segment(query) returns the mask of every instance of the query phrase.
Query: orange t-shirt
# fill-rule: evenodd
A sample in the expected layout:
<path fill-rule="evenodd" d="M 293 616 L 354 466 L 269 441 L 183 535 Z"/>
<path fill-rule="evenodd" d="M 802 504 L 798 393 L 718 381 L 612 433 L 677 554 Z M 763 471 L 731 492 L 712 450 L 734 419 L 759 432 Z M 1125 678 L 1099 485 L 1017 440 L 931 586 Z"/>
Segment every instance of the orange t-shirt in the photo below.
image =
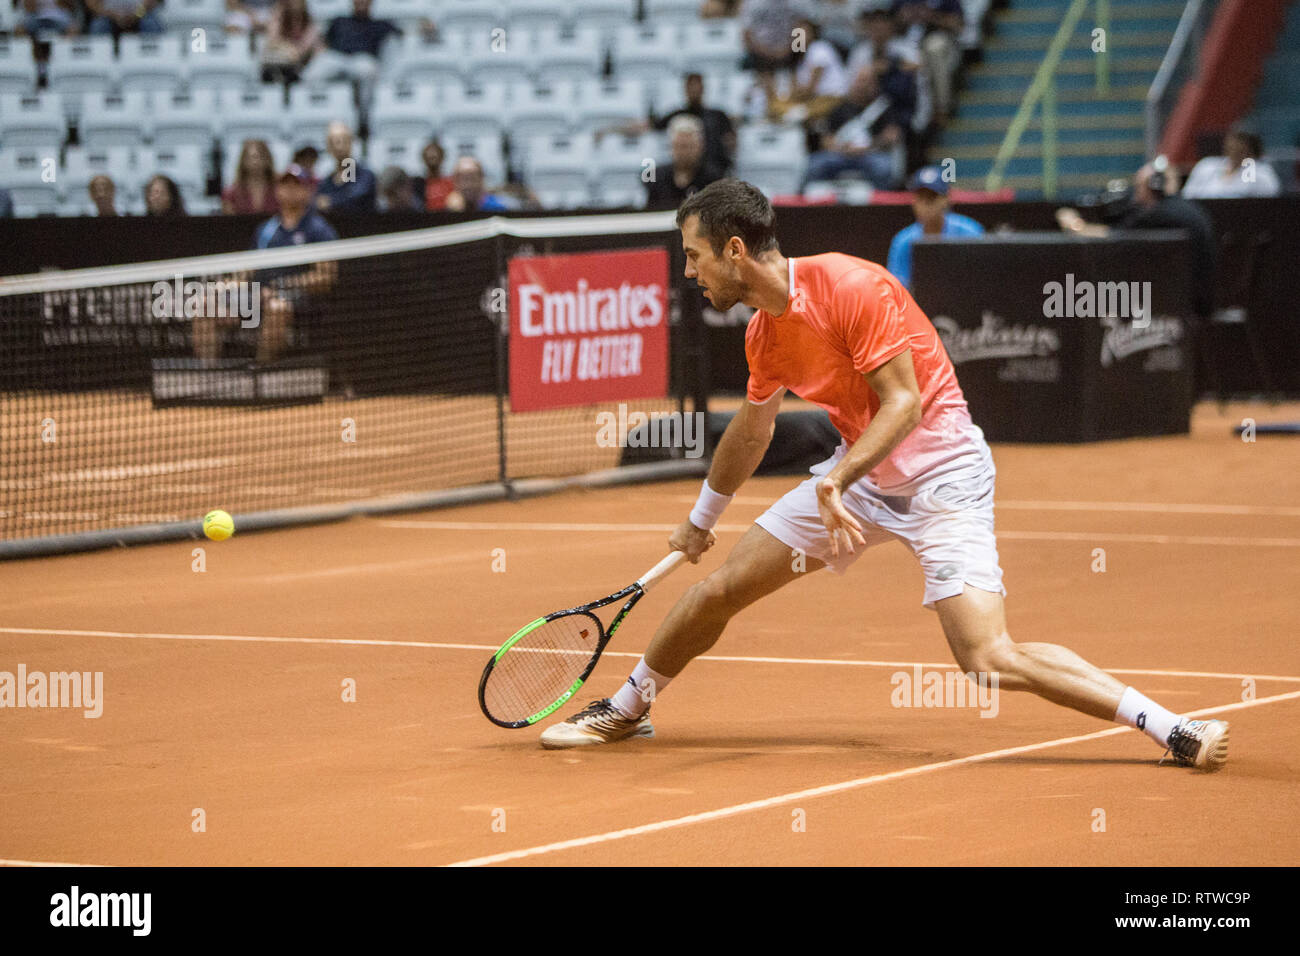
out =
<path fill-rule="evenodd" d="M 887 494 L 912 494 L 929 478 L 976 459 L 982 452 L 982 438 L 973 426 L 953 366 L 932 323 L 893 274 L 875 263 L 836 252 L 789 260 L 791 297 L 785 313 L 778 317 L 758 309 L 750 320 L 746 336 L 746 354 L 749 367 L 748 400 L 761 405 L 784 388 L 824 409 L 849 446 L 862 435 L 881 403 L 863 376 L 910 348 L 923 408 L 922 422 L 867 476 L 868 483 Z"/>

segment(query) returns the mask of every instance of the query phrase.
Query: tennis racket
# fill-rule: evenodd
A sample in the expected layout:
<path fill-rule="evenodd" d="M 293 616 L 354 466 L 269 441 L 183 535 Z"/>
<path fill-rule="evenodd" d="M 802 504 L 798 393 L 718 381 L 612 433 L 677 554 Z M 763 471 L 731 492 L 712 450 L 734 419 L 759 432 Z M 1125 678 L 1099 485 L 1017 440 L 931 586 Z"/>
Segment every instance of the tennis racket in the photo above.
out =
<path fill-rule="evenodd" d="M 506 728 L 528 727 L 543 719 L 567 702 L 591 674 L 607 643 L 634 606 L 655 583 L 679 567 L 686 558 L 686 553 L 675 550 L 632 584 L 600 600 L 569 609 L 556 611 L 530 623 L 511 636 L 487 663 L 479 684 L 479 702 L 484 715 L 493 723 Z M 592 611 L 628 598 L 607 630 Z"/>

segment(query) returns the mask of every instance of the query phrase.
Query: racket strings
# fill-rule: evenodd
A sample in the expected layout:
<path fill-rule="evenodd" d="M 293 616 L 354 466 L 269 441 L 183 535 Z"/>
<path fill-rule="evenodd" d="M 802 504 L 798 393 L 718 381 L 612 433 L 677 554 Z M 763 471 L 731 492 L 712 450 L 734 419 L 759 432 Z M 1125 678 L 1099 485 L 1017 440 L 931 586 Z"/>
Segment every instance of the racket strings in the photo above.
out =
<path fill-rule="evenodd" d="M 586 670 L 601 641 L 601 626 L 597 618 L 587 613 L 573 613 L 545 622 L 520 638 L 496 663 L 488 677 L 484 689 L 484 703 L 493 716 L 507 722 L 522 721 L 544 709 L 561 697 Z"/>

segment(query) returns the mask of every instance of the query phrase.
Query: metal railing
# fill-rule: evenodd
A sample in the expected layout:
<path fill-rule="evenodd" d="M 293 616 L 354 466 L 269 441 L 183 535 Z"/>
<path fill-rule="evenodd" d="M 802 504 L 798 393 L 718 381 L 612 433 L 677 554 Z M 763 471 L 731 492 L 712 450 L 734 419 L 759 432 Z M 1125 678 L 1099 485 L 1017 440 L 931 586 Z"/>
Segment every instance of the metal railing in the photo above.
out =
<path fill-rule="evenodd" d="M 1204 40 L 1219 4 L 1219 0 L 1191 0 L 1185 8 L 1169 47 L 1147 95 L 1145 110 L 1145 143 L 1147 156 L 1152 157 L 1157 153 L 1168 119 L 1187 80 L 1197 72 Z"/>
<path fill-rule="evenodd" d="M 1006 168 L 1019 147 L 1021 139 L 1033 118 L 1035 110 L 1041 106 L 1043 185 L 1044 197 L 1055 198 L 1058 178 L 1058 138 L 1056 76 L 1061 59 L 1090 3 L 1095 5 L 1096 28 L 1104 31 L 1104 47 L 1097 53 L 1095 90 L 1100 97 L 1109 93 L 1110 64 L 1109 51 L 1110 0 L 1072 0 L 1024 97 L 1009 127 L 986 180 L 986 191 L 996 191 L 1001 187 Z"/>

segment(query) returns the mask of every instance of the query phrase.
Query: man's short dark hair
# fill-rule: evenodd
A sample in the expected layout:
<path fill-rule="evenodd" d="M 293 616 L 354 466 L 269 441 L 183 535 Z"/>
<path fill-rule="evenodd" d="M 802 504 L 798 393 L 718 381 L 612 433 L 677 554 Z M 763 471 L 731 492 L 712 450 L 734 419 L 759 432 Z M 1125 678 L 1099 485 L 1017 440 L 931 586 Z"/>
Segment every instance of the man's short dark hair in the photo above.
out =
<path fill-rule="evenodd" d="M 724 178 L 714 182 L 694 194 L 682 203 L 677 212 L 676 223 L 680 228 L 691 215 L 699 218 L 699 232 L 707 238 L 715 254 L 720 254 L 731 236 L 739 236 L 752 256 L 779 248 L 775 233 L 775 211 L 766 196 L 752 184 L 733 178 Z"/>

